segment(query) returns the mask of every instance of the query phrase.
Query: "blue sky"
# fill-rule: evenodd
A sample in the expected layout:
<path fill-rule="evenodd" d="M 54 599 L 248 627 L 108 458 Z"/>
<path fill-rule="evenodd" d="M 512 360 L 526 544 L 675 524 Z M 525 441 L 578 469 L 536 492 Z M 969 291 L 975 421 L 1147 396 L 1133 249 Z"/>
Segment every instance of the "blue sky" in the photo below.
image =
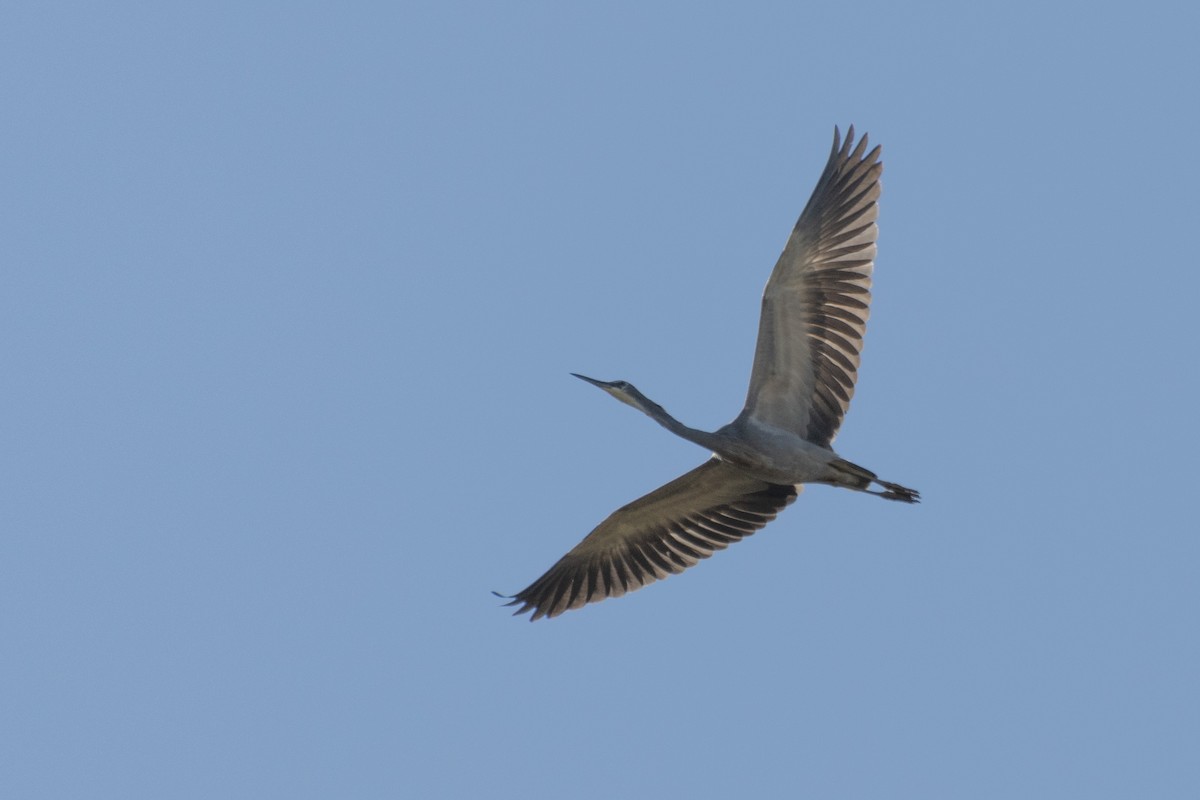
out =
<path fill-rule="evenodd" d="M 4 154 L 0 158 L 0 367 L 8 380 L 0 399 L 0 793 L 7 797 L 908 797 L 941 798 L 1182 797 L 1200 794 L 1200 597 L 1195 513 L 1197 222 L 1197 12 L 1184 3 L 936 4 L 828 4 L 9 4 L 0 14 Z M 715 429 L 743 403 L 763 284 L 824 163 L 834 126 L 852 124 L 885 148 L 874 307 L 856 397 L 836 446 L 844 456 L 923 493 L 919 507 L 813 486 L 767 529 L 679 577 L 548 622 L 514 620 L 489 592 L 520 590 L 614 509 L 701 462 L 707 455 L 567 374 L 628 379 L 689 425 Z"/>

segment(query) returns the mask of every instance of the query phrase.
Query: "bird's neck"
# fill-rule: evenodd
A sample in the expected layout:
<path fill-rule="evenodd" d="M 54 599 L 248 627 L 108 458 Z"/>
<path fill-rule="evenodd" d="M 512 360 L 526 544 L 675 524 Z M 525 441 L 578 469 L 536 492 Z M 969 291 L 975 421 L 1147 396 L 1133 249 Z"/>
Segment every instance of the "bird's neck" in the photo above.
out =
<path fill-rule="evenodd" d="M 689 427 L 677 420 L 656 404 L 648 402 L 647 407 L 642 409 L 645 413 L 669 431 L 680 437 L 711 450 L 717 449 L 718 437 L 713 433 Z"/>

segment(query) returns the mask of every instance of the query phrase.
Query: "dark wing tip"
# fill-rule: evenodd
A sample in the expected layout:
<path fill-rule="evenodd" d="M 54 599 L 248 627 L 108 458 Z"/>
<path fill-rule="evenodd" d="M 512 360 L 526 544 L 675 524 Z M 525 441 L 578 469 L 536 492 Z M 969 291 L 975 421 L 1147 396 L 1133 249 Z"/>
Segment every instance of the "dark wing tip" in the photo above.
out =
<path fill-rule="evenodd" d="M 836 158 L 842 161 L 851 161 L 864 162 L 869 164 L 879 161 L 881 154 L 881 146 L 877 145 L 868 153 L 869 133 L 863 133 L 860 139 L 855 144 L 855 128 L 852 123 L 847 129 L 845 140 L 842 139 L 839 127 L 835 125 L 831 159 Z"/>
<path fill-rule="evenodd" d="M 501 599 L 510 601 L 502 604 L 502 607 L 522 606 L 513 612 L 513 616 L 518 616 L 527 613 L 532 610 L 536 609 L 536 604 L 531 602 L 527 597 L 523 597 L 528 590 L 514 595 L 508 595 L 492 590 L 492 594 Z M 540 610 L 531 617 L 531 621 L 541 618 L 545 613 Z"/>

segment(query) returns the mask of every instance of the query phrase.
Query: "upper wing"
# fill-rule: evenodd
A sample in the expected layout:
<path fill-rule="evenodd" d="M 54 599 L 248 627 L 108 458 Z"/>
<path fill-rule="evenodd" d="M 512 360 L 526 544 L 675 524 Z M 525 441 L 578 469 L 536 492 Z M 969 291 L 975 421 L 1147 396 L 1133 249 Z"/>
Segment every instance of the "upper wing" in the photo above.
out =
<path fill-rule="evenodd" d="M 795 433 L 827 448 L 836 434 L 853 395 L 869 306 L 872 268 L 876 250 L 878 203 L 882 170 L 879 146 L 865 154 L 868 138 L 865 134 L 854 147 L 854 128 L 850 126 L 844 145 L 836 128 L 831 156 L 777 263 L 764 292 L 758 340 L 746 406 L 739 419 L 751 418 Z"/>
<path fill-rule="evenodd" d="M 520 605 L 515 614 L 534 610 L 532 619 L 555 615 L 610 597 L 617 597 L 690 566 L 765 526 L 798 495 L 799 487 L 762 482 L 715 458 L 613 513 L 533 584 L 515 595 L 510 605 Z"/>

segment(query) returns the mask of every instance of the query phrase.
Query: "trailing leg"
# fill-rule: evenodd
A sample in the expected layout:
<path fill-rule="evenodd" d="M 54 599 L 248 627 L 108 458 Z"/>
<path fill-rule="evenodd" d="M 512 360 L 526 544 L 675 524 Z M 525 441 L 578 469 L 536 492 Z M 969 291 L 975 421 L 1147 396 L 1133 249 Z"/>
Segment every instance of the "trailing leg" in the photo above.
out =
<path fill-rule="evenodd" d="M 885 481 L 875 480 L 874 482 L 884 487 L 887 491 L 882 491 L 864 490 L 886 499 L 899 501 L 909 503 L 920 503 L 920 495 L 918 491 L 893 483 Z"/>
<path fill-rule="evenodd" d="M 918 491 L 895 483 L 880 480 L 873 472 L 843 459 L 837 459 L 830 464 L 836 469 L 837 478 L 833 483 L 882 497 L 886 499 L 909 503 L 920 503 L 920 496 Z M 870 488 L 871 483 L 883 487 L 884 491 L 875 490 Z"/>

